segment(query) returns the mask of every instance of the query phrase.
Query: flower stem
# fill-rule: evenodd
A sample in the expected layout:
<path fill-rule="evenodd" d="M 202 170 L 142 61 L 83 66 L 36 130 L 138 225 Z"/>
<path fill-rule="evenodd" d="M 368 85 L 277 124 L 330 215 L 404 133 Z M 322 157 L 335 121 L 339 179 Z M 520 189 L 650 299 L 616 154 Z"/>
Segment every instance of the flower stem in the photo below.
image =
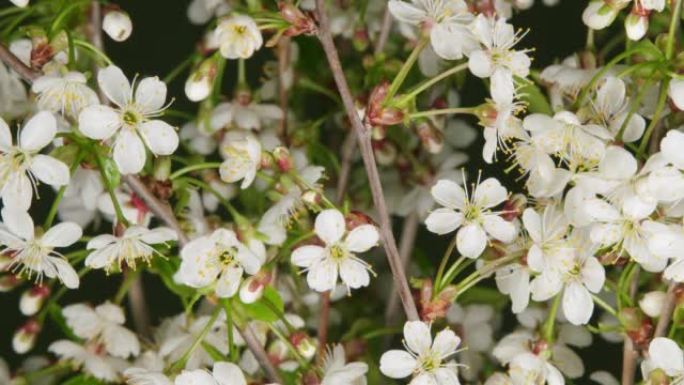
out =
<path fill-rule="evenodd" d="M 446 266 L 456 245 L 457 241 L 457 237 L 454 235 L 445 252 L 443 256 L 440 264 L 435 278 L 434 285 L 433 298 L 436 293 L 439 293 L 441 288 L 443 287 L 442 280 Z M 463 258 L 462 256 L 455 261 L 450 270 L 456 266 L 457 266 L 462 262 Z"/>
<path fill-rule="evenodd" d="M 667 38 L 666 45 L 665 55 L 668 60 L 672 58 L 674 51 L 674 47 L 676 40 L 676 33 L 678 29 L 680 22 L 680 18 L 682 6 L 682 0 L 675 0 L 670 4 L 673 4 L 672 14 Z"/>
<path fill-rule="evenodd" d="M 600 307 L 615 317 L 619 319 L 619 316 L 616 310 L 612 308 L 609 304 L 602 300 L 601 298 L 594 294 L 591 294 L 592 297 L 595 303 Z"/>
<path fill-rule="evenodd" d="M 468 68 L 468 63 L 463 63 L 453 67 L 422 83 L 412 90 L 407 94 L 401 96 L 397 104 L 400 106 L 407 104 L 419 94 L 426 90 L 440 81 L 461 71 Z"/>
<path fill-rule="evenodd" d="M 50 228 L 58 211 L 58 207 L 65 193 L 66 189 L 69 185 L 65 185 L 60 187 L 54 200 L 51 206 L 47 216 L 43 224 L 43 228 L 46 230 Z M 73 164 L 71 165 L 70 170 L 71 176 L 78 166 L 85 155 L 82 151 L 79 151 Z"/>
<path fill-rule="evenodd" d="M 556 315 L 560 304 L 562 295 L 559 292 L 555 297 L 553 301 L 546 321 L 543 326 L 543 337 L 547 342 L 550 345 L 554 342 L 554 331 Z"/>
<path fill-rule="evenodd" d="M 386 97 L 385 102 L 389 102 L 396 94 L 408 75 L 408 74 L 417 60 L 420 54 L 427 44 L 429 39 L 426 37 L 422 37 L 416 45 L 408 58 L 401 67 L 399 72 L 396 76 L 392 82 L 390 86 Z"/>
<path fill-rule="evenodd" d="M 199 170 L 208 169 L 219 168 L 222 163 L 216 162 L 204 162 L 206 163 L 201 163 L 188 166 L 180 169 L 170 175 L 169 178 L 171 180 L 177 179 L 177 178 L 190 172 Z"/>
<path fill-rule="evenodd" d="M 213 326 L 221 311 L 223 307 L 217 306 L 214 310 L 209 320 L 200 333 L 195 339 L 192 344 L 183 354 L 181 358 L 171 365 L 171 367 L 166 371 L 171 374 L 174 374 L 183 369 L 188 360 L 193 352 L 199 347 L 206 336 Z"/>
<path fill-rule="evenodd" d="M 426 117 L 451 114 L 474 114 L 475 108 L 471 107 L 457 107 L 455 108 L 437 109 L 425 111 L 422 111 L 410 114 L 409 117 L 412 119 L 416 119 Z"/>
<path fill-rule="evenodd" d="M 233 333 L 234 323 L 232 313 L 232 307 L 229 299 L 221 299 L 221 303 L 223 306 L 224 311 L 226 315 L 227 331 L 227 336 L 229 352 L 230 358 L 232 362 L 237 362 L 239 358 L 238 355 L 238 351 L 237 347 L 234 342 L 234 337 Z"/>
<path fill-rule="evenodd" d="M 95 54 L 95 56 L 99 58 L 104 61 L 108 65 L 112 65 L 113 63 L 111 59 L 105 54 L 96 47 L 88 42 L 78 39 L 74 39 L 73 41 L 75 45 L 85 49 Z"/>

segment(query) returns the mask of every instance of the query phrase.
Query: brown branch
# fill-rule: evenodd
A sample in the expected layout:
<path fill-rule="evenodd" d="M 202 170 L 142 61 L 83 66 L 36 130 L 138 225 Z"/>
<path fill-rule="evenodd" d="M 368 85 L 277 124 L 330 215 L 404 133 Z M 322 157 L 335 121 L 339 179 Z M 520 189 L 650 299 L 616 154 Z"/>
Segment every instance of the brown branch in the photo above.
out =
<path fill-rule="evenodd" d="M 638 353 L 635 348 L 632 340 L 629 336 L 625 336 L 623 347 L 623 357 L 622 376 L 621 385 L 633 385 L 636 369 L 636 362 L 638 357 Z M 634 275 L 630 284 L 629 291 L 630 298 L 634 298 L 638 289 L 639 273 L 639 266 L 636 265 Z"/>
<path fill-rule="evenodd" d="M 24 79 L 30 83 L 41 75 L 40 72 L 34 70 L 27 66 L 6 47 L 0 43 L 0 61 L 4 62 L 8 66 L 12 69 Z"/>
<path fill-rule="evenodd" d="M 356 137 L 353 130 L 349 130 L 342 145 L 342 160 L 336 188 L 337 200 L 338 203 L 342 203 L 345 196 L 351 171 L 351 167 L 356 147 Z"/>
<path fill-rule="evenodd" d="M 678 285 L 676 282 L 671 282 L 668 287 L 666 298 L 661 311 L 656 328 L 654 332 L 653 338 L 660 337 L 664 336 L 672 318 L 673 312 L 676 306 L 676 289 Z"/>
<path fill-rule="evenodd" d="M 375 48 L 374 53 L 376 56 L 382 53 L 384 50 L 389 37 L 390 32 L 392 25 L 392 16 L 389 10 L 388 6 L 389 2 L 386 2 L 381 29 L 378 38 Z"/>
<path fill-rule="evenodd" d="M 269 380 L 280 384 L 284 384 L 284 382 L 280 375 L 271 362 L 268 356 L 260 342 L 254 333 L 254 332 L 250 325 L 246 323 L 243 328 L 238 328 L 239 331 L 244 341 L 259 363 L 265 370 Z"/>
<path fill-rule="evenodd" d="M 317 359 L 319 364 L 322 364 L 324 359 L 326 355 L 326 347 L 327 343 L 329 319 L 330 311 L 330 290 L 325 292 L 321 293 L 320 298 L 319 320 L 318 329 L 318 355 Z"/>
<path fill-rule="evenodd" d="M 400 236 L 401 239 L 399 247 L 399 251 L 403 268 L 406 269 L 414 246 L 418 228 L 420 223 L 418 215 L 415 212 L 405 217 L 403 225 L 402 232 Z M 396 289 L 394 281 L 389 296 L 390 296 L 385 313 L 385 324 L 388 325 L 394 322 L 399 305 L 399 296 L 395 293 Z"/>
<path fill-rule="evenodd" d="M 343 102 L 344 107 L 357 137 L 367 174 L 375 207 L 379 216 L 380 231 L 387 258 L 408 320 L 418 320 L 419 316 L 411 293 L 394 237 L 390 220 L 371 143 L 370 131 L 364 125 L 356 110 L 353 98 L 340 63 L 339 57 L 330 32 L 328 15 L 325 10 L 324 0 L 316 0 L 319 20 L 319 38 L 324 50 L 336 84 Z"/>

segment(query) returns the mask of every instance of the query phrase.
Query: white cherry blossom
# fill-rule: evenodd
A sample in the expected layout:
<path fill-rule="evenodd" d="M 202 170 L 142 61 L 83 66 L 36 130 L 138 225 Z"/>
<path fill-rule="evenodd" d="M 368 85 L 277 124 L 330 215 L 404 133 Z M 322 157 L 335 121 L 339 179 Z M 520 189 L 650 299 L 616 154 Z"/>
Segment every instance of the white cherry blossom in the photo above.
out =
<path fill-rule="evenodd" d="M 155 255 L 163 257 L 152 245 L 165 243 L 170 241 L 174 241 L 178 238 L 176 232 L 169 228 L 165 227 L 159 227 L 151 230 L 140 226 L 130 226 L 122 235 L 118 237 L 108 234 L 102 234 L 95 237 L 90 240 L 87 245 L 87 249 L 93 250 L 87 257 L 85 262 L 86 266 L 93 268 L 103 268 L 106 272 L 117 271 L 125 267 L 135 270 L 138 262 L 149 264 Z"/>
<path fill-rule="evenodd" d="M 355 227 L 352 231 L 347 231 L 344 217 L 341 212 L 334 209 L 327 209 L 322 211 L 317 215 L 314 226 L 316 234 L 325 246 L 311 245 L 301 246 L 292 252 L 292 263 L 307 270 L 307 282 L 312 289 L 321 292 L 332 290 L 338 282 L 338 275 L 344 284 L 351 289 L 357 289 L 368 285 L 370 281 L 369 271 L 371 270 L 369 264 L 359 258 L 354 254 L 366 252 L 379 242 L 379 233 L 375 226 L 366 224 Z"/>
<path fill-rule="evenodd" d="M 18 144 L 14 146 L 9 126 L 0 118 L 0 194 L 5 206 L 21 208 L 26 210 L 30 207 L 36 182 L 39 181 L 55 187 L 65 186 L 69 183 L 70 175 L 68 166 L 61 161 L 49 156 L 38 153 L 44 148 L 49 145 L 56 135 L 57 127 L 56 120 L 52 114 L 46 111 L 42 111 L 31 117 L 18 134 Z"/>
<path fill-rule="evenodd" d="M 260 31 L 257 25 L 253 19 L 247 15 L 235 14 L 219 22 L 215 34 L 220 47 L 220 52 L 222 56 L 228 59 L 245 59 L 250 57 L 263 45 L 263 39 Z"/>
<path fill-rule="evenodd" d="M 212 234 L 197 238 L 185 245 L 181 252 L 182 263 L 175 277 L 177 281 L 186 285 L 197 288 L 202 288 L 215 284 L 214 290 L 218 296 L 224 298 L 231 297 L 237 293 L 244 273 L 254 275 L 265 261 L 265 249 L 251 248 L 240 242 L 233 231 L 226 229 L 217 229 Z"/>
<path fill-rule="evenodd" d="M 227 183 L 232 183 L 242 180 L 240 187 L 244 189 L 250 186 L 254 180 L 261 163 L 261 144 L 250 132 L 230 131 L 224 138 L 220 151 L 225 160 L 221 165 L 219 171 L 222 180 Z"/>
<path fill-rule="evenodd" d="M 452 360 L 452 356 L 457 353 L 461 340 L 453 331 L 448 328 L 438 332 L 433 341 L 429 325 L 421 321 L 407 321 L 404 326 L 404 343 L 407 350 L 391 350 L 384 353 L 380 360 L 380 371 L 388 377 L 398 379 L 414 376 L 408 385 L 436 384 L 441 385 L 461 385 L 458 376 L 458 364 Z"/>
<path fill-rule="evenodd" d="M 136 86 L 130 83 L 120 68 L 112 65 L 99 71 L 97 76 L 99 87 L 115 106 L 98 105 L 86 107 L 79 115 L 79 129 L 87 137 L 97 140 L 108 140 L 113 137 L 113 158 L 122 174 L 138 173 L 144 166 L 147 158 L 146 147 L 155 155 L 171 155 L 178 146 L 179 140 L 175 128 L 156 118 L 162 114 L 167 94 L 166 85 L 156 77 L 144 77 Z"/>
<path fill-rule="evenodd" d="M 517 231 L 513 223 L 506 220 L 490 209 L 506 201 L 508 195 L 506 190 L 495 178 L 488 178 L 474 187 L 471 197 L 458 183 L 447 180 L 440 180 L 432 187 L 432 194 L 436 202 L 445 207 L 434 210 L 425 221 L 429 231 L 439 234 L 446 234 L 457 230 L 457 249 L 463 255 L 469 258 L 477 258 L 484 250 L 489 239 L 493 238 L 505 243 L 511 242 L 515 238 Z"/>
<path fill-rule="evenodd" d="M 76 119 L 78 118 L 80 112 L 86 107 L 98 104 L 99 100 L 97 94 L 88 86 L 86 77 L 81 72 L 68 72 L 62 76 L 50 75 L 45 75 L 40 77 L 33 82 L 32 91 L 37 94 L 37 105 L 39 109 L 61 114 Z"/>
<path fill-rule="evenodd" d="M 12 257 L 9 268 L 21 275 L 25 275 L 28 279 L 32 279 L 34 274 L 37 282 L 42 282 L 43 276 L 50 278 L 58 278 L 67 288 L 74 289 L 79 287 L 79 277 L 67 259 L 54 249 L 68 247 L 77 242 L 82 234 L 82 229 L 76 224 L 72 222 L 65 222 L 58 224 L 47 230 L 44 234 L 36 233 L 33 220 L 29 214 L 23 210 L 11 207 L 2 208 L 2 221 L 0 225 L 0 241 L 3 253 L 11 253 Z"/>

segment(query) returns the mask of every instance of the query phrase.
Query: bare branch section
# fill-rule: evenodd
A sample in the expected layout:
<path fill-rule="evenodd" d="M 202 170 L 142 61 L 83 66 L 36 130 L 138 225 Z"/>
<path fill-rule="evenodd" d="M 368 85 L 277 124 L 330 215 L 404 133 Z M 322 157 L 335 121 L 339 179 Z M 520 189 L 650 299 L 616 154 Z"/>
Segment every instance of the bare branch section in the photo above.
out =
<path fill-rule="evenodd" d="M 179 223 L 168 204 L 157 199 L 152 192 L 150 192 L 142 181 L 133 175 L 123 176 L 124 181 L 133 191 L 143 199 L 152 212 L 168 226 L 177 232 L 179 241 L 178 241 L 180 248 L 190 240 L 182 230 Z M 251 329 L 246 325 L 245 330 L 240 330 L 248 348 L 258 360 L 260 364 L 265 371 L 270 381 L 282 383 L 283 382 L 277 370 L 270 361 L 264 349 L 261 345 Z M 39 77 L 40 73 L 31 69 L 23 63 L 3 45 L 0 43 L 0 60 L 10 67 L 29 83 Z"/>
<path fill-rule="evenodd" d="M 675 282 L 671 282 L 668 288 L 665 301 L 662 306 L 661 313 L 653 336 L 654 338 L 661 337 L 665 336 L 668 327 L 672 318 L 674 310 L 676 306 L 676 291 L 678 284 Z"/>
<path fill-rule="evenodd" d="M 375 207 L 379 215 L 380 231 L 387 258 L 408 320 L 419 320 L 417 309 L 411 293 L 394 237 L 388 212 L 371 143 L 370 133 L 364 125 L 356 110 L 354 101 L 341 65 L 337 51 L 331 35 L 328 16 L 325 9 L 324 0 L 316 0 L 319 20 L 319 37 L 345 108 L 348 117 L 356 134 L 363 159 Z"/>

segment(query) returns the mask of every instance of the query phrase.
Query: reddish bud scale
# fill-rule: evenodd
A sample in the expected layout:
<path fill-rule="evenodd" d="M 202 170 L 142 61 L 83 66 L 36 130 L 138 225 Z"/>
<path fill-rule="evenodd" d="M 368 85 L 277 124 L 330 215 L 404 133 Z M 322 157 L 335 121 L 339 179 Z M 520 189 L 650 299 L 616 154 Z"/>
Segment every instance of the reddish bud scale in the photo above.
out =
<path fill-rule="evenodd" d="M 283 147 L 278 147 L 273 150 L 272 155 L 273 155 L 273 159 L 279 170 L 284 173 L 291 171 L 294 167 L 294 161 L 289 152 L 287 148 Z"/>
<path fill-rule="evenodd" d="M 278 3 L 279 11 L 284 20 L 292 25 L 284 31 L 284 36 L 314 35 L 317 31 L 317 26 L 310 13 L 305 13 L 303 12 L 292 4 L 282 1 Z"/>
<path fill-rule="evenodd" d="M 55 53 L 53 49 L 50 45 L 46 43 L 36 45 L 31 51 L 30 58 L 30 64 L 31 68 L 39 70 L 48 62 L 51 60 Z"/>
<path fill-rule="evenodd" d="M 379 126 L 396 125 L 404 121 L 404 115 L 403 111 L 397 108 L 383 106 L 389 90 L 389 83 L 384 82 L 374 88 L 369 98 L 366 110 L 365 122 L 373 126 Z"/>
<path fill-rule="evenodd" d="M 17 330 L 20 332 L 22 332 L 29 335 L 37 335 L 41 330 L 41 325 L 37 320 L 33 319 L 29 319 Z"/>
<path fill-rule="evenodd" d="M 533 354 L 537 355 L 541 354 L 549 349 L 549 345 L 547 341 L 543 340 L 538 340 L 534 342 L 533 342 L 531 346 L 531 350 Z"/>
<path fill-rule="evenodd" d="M 368 224 L 373 225 L 377 227 L 377 224 L 373 220 L 373 219 L 364 213 L 357 211 L 353 210 L 346 215 L 345 220 L 346 224 L 346 228 L 350 231 L 359 226 Z"/>

